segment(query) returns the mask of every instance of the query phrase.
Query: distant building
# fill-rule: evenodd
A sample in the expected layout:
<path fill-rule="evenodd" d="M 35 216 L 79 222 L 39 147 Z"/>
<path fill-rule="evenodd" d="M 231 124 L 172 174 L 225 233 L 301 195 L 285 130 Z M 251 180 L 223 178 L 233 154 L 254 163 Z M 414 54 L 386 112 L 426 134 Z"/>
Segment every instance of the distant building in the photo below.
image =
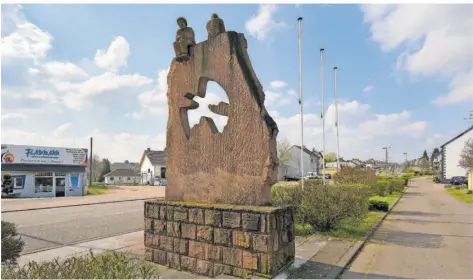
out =
<path fill-rule="evenodd" d="M 469 139 L 473 138 L 473 126 L 464 131 L 441 146 L 441 152 L 442 156 L 441 165 L 441 181 L 445 183 L 449 182 L 452 177 L 457 176 L 467 176 L 467 170 L 459 166 L 460 155 L 466 143 Z"/>
<path fill-rule="evenodd" d="M 289 149 L 290 157 L 289 161 L 279 165 L 278 178 L 280 181 L 285 176 L 305 176 L 308 172 L 312 172 L 319 173 L 319 164 L 321 156 L 318 152 L 310 150 L 304 147 L 303 152 L 303 170 L 305 174 L 301 174 L 301 170 L 300 166 L 301 162 L 301 147 L 297 145 L 294 145 Z"/>
<path fill-rule="evenodd" d="M 140 175 L 135 170 L 129 169 L 117 169 L 113 171 L 104 175 L 105 180 L 105 184 L 136 184 L 140 183 Z"/>
<path fill-rule="evenodd" d="M 166 151 L 154 151 L 149 148 L 143 152 L 142 157 L 140 162 L 140 166 L 139 170 L 141 179 L 141 183 L 145 184 L 153 180 L 157 177 L 165 178 L 166 168 Z"/>
<path fill-rule="evenodd" d="M 136 162 L 116 162 L 111 164 L 111 171 L 113 171 L 119 169 L 130 169 L 139 172 L 140 166 L 140 164 Z"/>

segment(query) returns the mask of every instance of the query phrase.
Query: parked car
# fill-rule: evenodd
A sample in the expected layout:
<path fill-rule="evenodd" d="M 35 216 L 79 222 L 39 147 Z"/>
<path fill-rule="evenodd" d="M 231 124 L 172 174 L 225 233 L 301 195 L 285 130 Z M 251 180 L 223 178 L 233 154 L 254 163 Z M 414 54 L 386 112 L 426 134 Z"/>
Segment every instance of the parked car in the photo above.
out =
<path fill-rule="evenodd" d="M 332 178 L 330 174 L 326 173 L 328 174 L 322 174 L 318 175 L 318 179 L 319 178 L 321 179 L 325 177 L 325 179 L 331 179 Z"/>
<path fill-rule="evenodd" d="M 456 176 L 451 178 L 451 184 L 454 185 L 461 185 L 466 184 L 467 186 L 468 182 L 467 177 L 465 176 Z"/>
<path fill-rule="evenodd" d="M 314 172 L 308 172 L 304 178 L 305 179 L 317 179 L 320 177 Z"/>
<path fill-rule="evenodd" d="M 285 181 L 298 181 L 300 180 L 300 176 L 294 175 L 287 175 L 283 177 Z"/>

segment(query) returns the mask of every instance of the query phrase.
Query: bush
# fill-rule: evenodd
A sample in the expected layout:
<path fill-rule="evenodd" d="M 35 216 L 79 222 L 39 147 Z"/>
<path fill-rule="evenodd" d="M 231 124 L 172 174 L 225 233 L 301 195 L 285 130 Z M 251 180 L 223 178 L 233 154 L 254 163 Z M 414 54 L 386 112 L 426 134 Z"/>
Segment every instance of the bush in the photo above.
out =
<path fill-rule="evenodd" d="M 21 252 L 22 252 L 24 245 L 24 241 L 18 236 L 15 224 L 9 222 L 1 221 L 1 265 L 9 265 L 16 264 Z"/>
<path fill-rule="evenodd" d="M 403 192 L 405 187 L 405 183 L 404 179 L 396 178 L 392 178 L 390 184 L 390 188 L 395 192 Z"/>
<path fill-rule="evenodd" d="M 389 209 L 389 204 L 387 201 L 374 199 L 370 199 L 369 202 L 369 211 L 380 211 L 387 212 Z"/>
<path fill-rule="evenodd" d="M 379 196 L 386 196 L 386 192 L 389 190 L 389 181 L 383 180 L 378 180 L 375 185 L 373 189 L 374 189 L 374 193 Z"/>
<path fill-rule="evenodd" d="M 362 184 L 370 186 L 374 185 L 376 181 L 376 176 L 374 172 L 366 169 L 346 167 L 342 169 L 334 175 L 334 181 L 339 184 Z"/>
<path fill-rule="evenodd" d="M 357 221 L 362 219 L 368 213 L 368 202 L 369 194 L 366 187 L 352 186 L 333 184 L 328 184 L 324 185 L 318 182 L 311 182 L 307 184 L 302 192 L 302 197 L 300 206 L 300 210 L 303 214 L 305 220 L 314 230 L 324 232 L 330 231 L 340 225 L 342 221 Z"/>
<path fill-rule="evenodd" d="M 2 270 L 2 278 L 5 279 L 154 279 L 158 277 L 156 266 L 145 263 L 137 259 L 129 258 L 124 253 L 109 252 L 99 255 L 95 255 L 91 252 L 88 256 L 76 256 L 60 261 L 57 259 L 50 261 L 39 263 L 35 262 L 31 262 L 23 266 L 11 266 Z"/>
<path fill-rule="evenodd" d="M 301 204 L 302 195 L 301 186 L 299 182 L 296 186 L 273 186 L 271 189 L 271 203 L 274 205 L 293 205 L 296 207 L 295 214 L 295 223 L 304 223 L 304 218 L 303 214 L 298 206 Z"/>

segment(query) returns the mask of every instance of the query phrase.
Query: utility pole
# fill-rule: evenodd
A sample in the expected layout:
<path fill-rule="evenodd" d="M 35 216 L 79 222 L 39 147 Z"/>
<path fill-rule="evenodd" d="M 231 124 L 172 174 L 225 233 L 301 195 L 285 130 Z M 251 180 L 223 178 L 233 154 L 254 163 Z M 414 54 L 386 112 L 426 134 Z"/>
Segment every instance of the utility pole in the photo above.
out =
<path fill-rule="evenodd" d="M 388 169 L 388 149 L 392 148 L 389 146 L 384 147 L 383 148 L 385 151 L 385 165 L 386 167 L 385 166 L 386 173 L 387 175 Z"/>
<path fill-rule="evenodd" d="M 93 166 L 93 139 L 94 138 L 90 137 L 90 149 L 89 166 L 89 188 L 92 187 L 93 178 L 92 174 Z M 82 190 L 82 194 L 84 197 L 85 193 L 85 189 L 83 186 Z"/>
<path fill-rule="evenodd" d="M 469 114 L 469 117 L 464 118 L 464 120 L 466 120 L 470 122 L 470 124 L 473 124 L 473 110 L 471 110 Z"/>
<path fill-rule="evenodd" d="M 304 144 L 303 139 L 304 141 L 303 135 L 304 137 L 303 129 L 304 131 L 303 114 L 303 102 L 302 79 L 302 22 L 303 18 L 299 16 L 298 21 L 298 43 L 299 71 L 299 89 L 300 99 L 299 99 L 301 119 L 301 156 L 300 163 L 301 181 L 301 185 L 302 191 L 304 188 Z"/>

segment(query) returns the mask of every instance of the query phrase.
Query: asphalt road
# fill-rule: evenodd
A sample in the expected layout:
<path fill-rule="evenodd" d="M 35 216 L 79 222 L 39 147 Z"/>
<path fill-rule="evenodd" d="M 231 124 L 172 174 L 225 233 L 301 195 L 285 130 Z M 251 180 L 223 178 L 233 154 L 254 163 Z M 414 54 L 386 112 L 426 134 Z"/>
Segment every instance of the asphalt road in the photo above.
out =
<path fill-rule="evenodd" d="M 47 249 L 93 239 L 103 238 L 108 236 L 143 230 L 143 214 L 144 200 L 140 201 L 120 202 L 113 203 L 89 205 L 26 211 L 7 213 L 2 213 L 2 220 L 16 223 L 18 231 L 25 242 L 25 247 L 22 254 L 27 254 L 35 251 Z"/>
<path fill-rule="evenodd" d="M 473 279 L 473 205 L 464 203 L 452 197 L 444 190 L 442 185 L 433 184 L 426 179 L 417 179 L 392 212 L 386 219 L 353 263 L 348 271 L 344 273 L 343 278 L 348 279 L 362 278 L 369 279 L 403 278 L 426 279 L 449 279 L 456 278 Z"/>

